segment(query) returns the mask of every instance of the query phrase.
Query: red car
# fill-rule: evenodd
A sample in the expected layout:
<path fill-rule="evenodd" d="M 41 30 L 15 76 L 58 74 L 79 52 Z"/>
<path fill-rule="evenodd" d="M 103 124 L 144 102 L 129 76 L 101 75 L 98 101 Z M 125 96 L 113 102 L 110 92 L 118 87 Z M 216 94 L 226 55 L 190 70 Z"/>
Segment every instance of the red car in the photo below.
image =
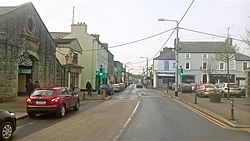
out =
<path fill-rule="evenodd" d="M 76 111 L 78 111 L 80 107 L 80 103 L 79 96 L 74 92 L 68 88 L 66 87 L 52 87 L 48 88 L 39 88 L 33 91 L 33 92 L 27 99 L 27 107 L 26 111 L 27 111 L 29 117 L 32 118 L 36 116 L 36 114 L 54 113 L 58 115 L 58 117 L 64 117 L 67 109 L 72 108 Z"/>

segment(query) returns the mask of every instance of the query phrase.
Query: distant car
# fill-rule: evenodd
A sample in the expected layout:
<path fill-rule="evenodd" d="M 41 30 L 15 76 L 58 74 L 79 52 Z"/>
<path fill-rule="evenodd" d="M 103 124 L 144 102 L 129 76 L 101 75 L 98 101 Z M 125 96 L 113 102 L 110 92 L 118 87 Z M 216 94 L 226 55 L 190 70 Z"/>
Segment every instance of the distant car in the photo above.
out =
<path fill-rule="evenodd" d="M 171 88 L 173 90 L 175 90 L 175 87 L 176 83 L 172 83 Z"/>
<path fill-rule="evenodd" d="M 2 109 L 0 109 L 0 140 L 5 141 L 6 141 L 10 140 L 12 136 L 16 129 L 16 121 L 15 114 L 6 110 Z"/>
<path fill-rule="evenodd" d="M 108 95 L 113 95 L 114 94 L 113 87 L 113 86 L 109 84 L 104 84 L 106 85 L 101 85 L 101 88 L 105 89 Z"/>
<path fill-rule="evenodd" d="M 190 84 L 192 88 L 192 92 L 195 92 L 195 85 L 197 85 L 197 83 L 190 83 Z"/>
<path fill-rule="evenodd" d="M 204 84 L 200 86 L 199 85 L 196 91 L 196 95 L 199 97 L 209 97 L 210 94 L 217 94 L 217 92 L 218 94 L 217 89 L 214 84 L 209 83 L 205 84 Z"/>
<path fill-rule="evenodd" d="M 226 98 L 228 95 L 228 87 L 229 89 L 229 97 L 234 96 L 240 98 L 241 96 L 245 96 L 244 92 L 243 94 L 242 91 L 242 90 L 239 85 L 238 85 L 234 83 L 229 83 L 229 86 L 228 83 L 223 83 L 221 87 L 220 89 L 219 87 L 219 92 L 221 93 L 222 97 Z"/>
<path fill-rule="evenodd" d="M 192 93 L 192 86 L 189 84 L 183 83 L 185 84 L 180 85 L 182 86 L 178 88 L 180 92 L 185 93 Z"/>
<path fill-rule="evenodd" d="M 245 86 L 243 85 L 238 86 L 240 87 L 241 91 L 243 94 L 244 96 L 246 91 L 245 90 Z"/>
<path fill-rule="evenodd" d="M 50 88 L 37 88 L 27 99 L 27 108 L 26 110 L 28 114 L 28 116 L 32 118 L 36 116 L 36 114 L 50 113 L 54 113 L 57 114 L 58 117 L 64 117 L 67 109 L 72 108 L 76 111 L 79 110 L 80 106 L 80 103 L 79 96 L 74 92 L 70 89 L 66 87 L 52 87 Z"/>
<path fill-rule="evenodd" d="M 143 88 L 143 85 L 141 83 L 137 83 L 139 84 L 136 84 L 136 88 Z"/>
<path fill-rule="evenodd" d="M 119 83 L 120 86 L 122 91 L 126 88 L 124 83 Z"/>
<path fill-rule="evenodd" d="M 118 84 L 113 84 L 112 87 L 114 92 L 121 92 L 122 90 L 120 85 Z"/>

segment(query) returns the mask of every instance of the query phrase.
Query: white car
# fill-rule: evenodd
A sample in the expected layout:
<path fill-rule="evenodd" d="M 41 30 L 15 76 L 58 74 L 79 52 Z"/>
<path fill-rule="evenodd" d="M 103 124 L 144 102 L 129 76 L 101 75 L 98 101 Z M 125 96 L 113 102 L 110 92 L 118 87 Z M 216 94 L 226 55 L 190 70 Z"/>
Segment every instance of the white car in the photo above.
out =
<path fill-rule="evenodd" d="M 241 89 L 238 84 L 233 83 L 229 83 L 229 86 L 228 83 L 223 83 L 219 89 L 220 94 L 221 92 L 222 97 L 226 98 L 228 95 L 228 85 L 229 87 L 229 97 L 234 96 L 240 98 L 241 96 L 245 96 L 244 93 L 242 93 Z"/>

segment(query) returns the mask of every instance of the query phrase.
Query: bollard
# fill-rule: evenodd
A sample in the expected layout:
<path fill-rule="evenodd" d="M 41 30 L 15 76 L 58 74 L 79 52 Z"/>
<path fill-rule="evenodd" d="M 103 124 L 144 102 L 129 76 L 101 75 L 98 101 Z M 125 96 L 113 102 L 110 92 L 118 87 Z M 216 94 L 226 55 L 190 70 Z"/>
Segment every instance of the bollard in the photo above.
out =
<path fill-rule="evenodd" d="M 197 94 L 195 94 L 195 100 L 194 104 L 197 104 Z"/>
<path fill-rule="evenodd" d="M 235 120 L 234 117 L 234 100 L 231 100 L 231 120 Z"/>

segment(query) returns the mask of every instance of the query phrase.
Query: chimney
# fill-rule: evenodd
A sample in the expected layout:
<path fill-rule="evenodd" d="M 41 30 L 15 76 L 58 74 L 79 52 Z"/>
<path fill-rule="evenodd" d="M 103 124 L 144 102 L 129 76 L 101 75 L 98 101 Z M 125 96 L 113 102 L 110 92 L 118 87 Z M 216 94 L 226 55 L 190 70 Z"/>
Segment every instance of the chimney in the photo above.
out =
<path fill-rule="evenodd" d="M 234 39 L 230 38 L 227 38 L 225 41 L 227 45 L 233 46 L 232 45 L 232 40 Z"/>
<path fill-rule="evenodd" d="M 100 35 L 96 34 L 90 34 L 97 39 L 99 42 L 99 39 Z"/>
<path fill-rule="evenodd" d="M 108 50 L 108 44 L 106 43 L 104 43 L 102 44 L 105 49 Z"/>
<path fill-rule="evenodd" d="M 83 23 L 81 22 L 76 23 L 78 24 L 72 24 L 71 27 L 71 32 L 75 33 L 73 32 L 78 32 L 81 31 L 79 32 L 85 31 L 83 32 L 87 33 L 87 26 L 84 21 Z"/>

